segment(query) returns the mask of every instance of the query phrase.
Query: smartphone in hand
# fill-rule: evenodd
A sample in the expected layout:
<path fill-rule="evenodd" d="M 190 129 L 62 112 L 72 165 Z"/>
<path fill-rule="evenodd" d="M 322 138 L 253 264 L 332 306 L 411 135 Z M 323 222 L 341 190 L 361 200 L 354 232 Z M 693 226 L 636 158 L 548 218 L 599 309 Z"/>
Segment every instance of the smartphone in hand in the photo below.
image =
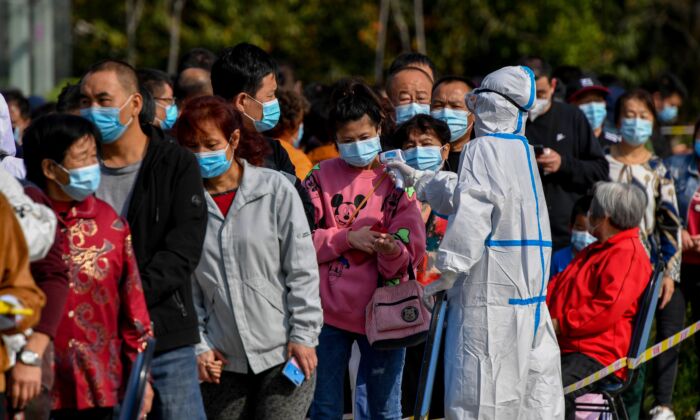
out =
<path fill-rule="evenodd" d="M 544 145 L 540 144 L 534 144 L 533 146 L 535 154 L 535 156 L 540 156 L 544 154 L 545 153 L 545 149 Z"/>
<path fill-rule="evenodd" d="M 294 357 L 291 357 L 286 363 L 284 367 L 282 372 L 284 376 L 288 378 L 295 386 L 299 386 L 305 381 L 305 376 Z"/>

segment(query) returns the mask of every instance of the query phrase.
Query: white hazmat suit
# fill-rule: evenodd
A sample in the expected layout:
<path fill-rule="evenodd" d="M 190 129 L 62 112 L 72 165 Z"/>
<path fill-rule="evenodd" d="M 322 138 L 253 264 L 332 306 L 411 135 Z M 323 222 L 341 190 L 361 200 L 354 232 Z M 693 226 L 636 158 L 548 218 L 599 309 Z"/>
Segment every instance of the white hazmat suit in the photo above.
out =
<path fill-rule="evenodd" d="M 560 419 L 565 415 L 559 350 L 545 298 L 552 246 L 548 215 L 533 149 L 523 135 L 527 113 L 535 101 L 535 81 L 531 69 L 524 67 L 507 67 L 488 75 L 474 95 L 468 95 L 468 105 L 475 115 L 476 138 L 467 144 L 462 153 L 458 178 L 446 172 L 414 174 L 417 198 L 428 201 L 438 213 L 451 214 L 446 234 L 439 249 L 437 266 L 444 275 L 441 280 L 428 286 L 427 292 L 448 288 L 448 309 L 445 354 L 445 410 L 447 419 Z"/>

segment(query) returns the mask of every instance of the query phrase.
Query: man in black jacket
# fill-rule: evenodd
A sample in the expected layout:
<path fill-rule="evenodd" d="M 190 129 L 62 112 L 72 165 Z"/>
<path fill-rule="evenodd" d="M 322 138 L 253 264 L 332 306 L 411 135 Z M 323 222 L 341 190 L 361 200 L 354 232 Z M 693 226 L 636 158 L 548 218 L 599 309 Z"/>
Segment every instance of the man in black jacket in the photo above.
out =
<path fill-rule="evenodd" d="M 551 68 L 540 58 L 531 57 L 521 62 L 533 70 L 536 80 L 537 99 L 530 113 L 526 129 L 526 136 L 535 149 L 537 163 L 540 169 L 543 188 L 548 208 L 554 251 L 570 244 L 570 232 L 569 225 L 571 213 L 575 202 L 584 195 L 596 182 L 609 179 L 608 165 L 601 148 L 584 114 L 575 106 L 552 100 L 557 81 L 551 77 Z"/>
<path fill-rule="evenodd" d="M 221 97 L 230 102 L 243 116 L 244 123 L 248 129 L 260 132 L 268 131 L 276 126 L 281 112 L 276 97 L 277 84 L 276 80 L 277 64 L 271 56 L 257 46 L 245 43 L 241 43 L 236 46 L 224 49 L 212 67 L 211 78 L 214 94 Z M 313 204 L 308 194 L 296 177 L 296 171 L 287 153 L 277 140 L 267 137 L 263 137 L 272 151 L 265 157 L 265 167 L 283 172 L 293 182 L 301 198 L 309 225 L 313 230 L 315 217 Z"/>
<path fill-rule="evenodd" d="M 116 211 L 128 220 L 145 295 L 157 342 L 151 373 L 155 394 L 150 418 L 163 419 L 185 418 L 193 420 L 205 418 L 199 385 L 194 345 L 199 342 L 198 323 L 192 300 L 191 275 L 199 261 L 206 227 L 207 216 L 199 168 L 193 155 L 180 147 L 164 140 L 162 131 L 150 125 L 139 125 L 138 118 L 143 102 L 134 68 L 123 62 L 108 60 L 94 65 L 81 80 L 81 115 L 94 122 L 103 136 L 100 153 L 102 180 L 96 195 L 112 205 Z"/>

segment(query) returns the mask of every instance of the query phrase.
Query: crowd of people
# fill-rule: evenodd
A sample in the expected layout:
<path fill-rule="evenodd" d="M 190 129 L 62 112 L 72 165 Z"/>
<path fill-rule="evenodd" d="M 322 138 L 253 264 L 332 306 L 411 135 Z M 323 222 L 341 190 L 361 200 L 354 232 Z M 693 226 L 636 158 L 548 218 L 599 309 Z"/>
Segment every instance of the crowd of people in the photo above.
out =
<path fill-rule="evenodd" d="M 391 307 L 405 302 L 373 303 L 379 290 L 398 296 L 403 285 L 419 285 L 428 307 L 434 295 L 446 291 L 448 303 L 445 341 L 430 412 L 432 419 L 576 419 L 576 400 L 591 392 L 590 386 L 564 396 L 563 388 L 627 355 L 640 302 L 657 261 L 664 269 L 656 320 L 656 342 L 673 335 L 700 318 L 700 120 L 689 148 L 672 145 L 661 133 L 661 125 L 673 123 L 688 93 L 670 72 L 644 87 L 625 88 L 618 79 L 567 66 L 553 68 L 541 57 L 530 56 L 481 78 L 441 74 L 426 55 L 404 52 L 388 68 L 384 86 L 372 86 L 359 78 L 302 85 L 289 64 L 280 64 L 259 47 L 244 42 L 215 54 L 199 47 L 181 57 L 176 76 L 110 59 L 92 65 L 75 85 L 66 85 L 55 103 L 6 89 L 0 99 L 0 303 L 2 419 L 20 415 L 28 419 L 110 419 L 118 412 L 134 359 L 149 345 L 155 345 L 141 416 L 158 419 L 340 419 L 351 411 L 355 419 L 398 419 L 412 415 L 423 354 L 423 345 L 381 347 L 370 331 L 396 331 L 419 324 L 421 311 L 405 304 L 397 315 Z M 641 415 L 645 379 L 652 384 L 655 403 L 649 415 L 655 420 L 674 420 L 672 399 L 679 354 L 677 346 L 655 359 L 624 397 L 630 419 Z M 396 149 L 403 158 L 386 162 L 379 154 Z M 289 363 L 301 373 L 297 383 L 288 378 Z M 623 381 L 628 373 L 621 369 L 609 381 Z M 686 303 L 692 306 L 692 320 L 686 320 Z"/>

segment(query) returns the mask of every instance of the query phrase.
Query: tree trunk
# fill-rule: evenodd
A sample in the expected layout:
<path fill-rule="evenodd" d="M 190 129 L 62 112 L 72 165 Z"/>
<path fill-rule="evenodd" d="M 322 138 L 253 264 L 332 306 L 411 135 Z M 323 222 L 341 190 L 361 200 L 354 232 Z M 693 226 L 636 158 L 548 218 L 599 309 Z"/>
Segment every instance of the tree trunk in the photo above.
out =
<path fill-rule="evenodd" d="M 424 27 L 423 4 L 423 0 L 414 0 L 414 13 L 416 36 L 416 41 L 417 51 L 423 54 L 426 54 L 426 44 Z"/>
<path fill-rule="evenodd" d="M 174 74 L 176 71 L 180 45 L 180 33 L 182 18 L 182 12 L 185 6 L 186 0 L 174 0 L 170 15 L 170 41 L 167 71 L 170 74 Z"/>
<path fill-rule="evenodd" d="M 389 14 L 389 7 L 390 5 L 389 0 L 380 0 L 380 5 L 379 24 L 376 47 L 374 77 L 375 83 L 380 84 L 383 82 L 383 65 L 385 53 L 386 38 Z"/>
<path fill-rule="evenodd" d="M 401 10 L 399 0 L 391 0 L 391 7 L 393 14 L 394 19 L 398 30 L 402 46 L 402 51 L 410 51 L 411 49 L 410 35 L 408 27 Z"/>
<path fill-rule="evenodd" d="M 129 64 L 134 65 L 136 64 L 137 55 L 136 42 L 136 34 L 143 13 L 144 5 L 144 0 L 126 0 L 126 24 L 127 46 L 127 51 L 126 60 Z"/>

